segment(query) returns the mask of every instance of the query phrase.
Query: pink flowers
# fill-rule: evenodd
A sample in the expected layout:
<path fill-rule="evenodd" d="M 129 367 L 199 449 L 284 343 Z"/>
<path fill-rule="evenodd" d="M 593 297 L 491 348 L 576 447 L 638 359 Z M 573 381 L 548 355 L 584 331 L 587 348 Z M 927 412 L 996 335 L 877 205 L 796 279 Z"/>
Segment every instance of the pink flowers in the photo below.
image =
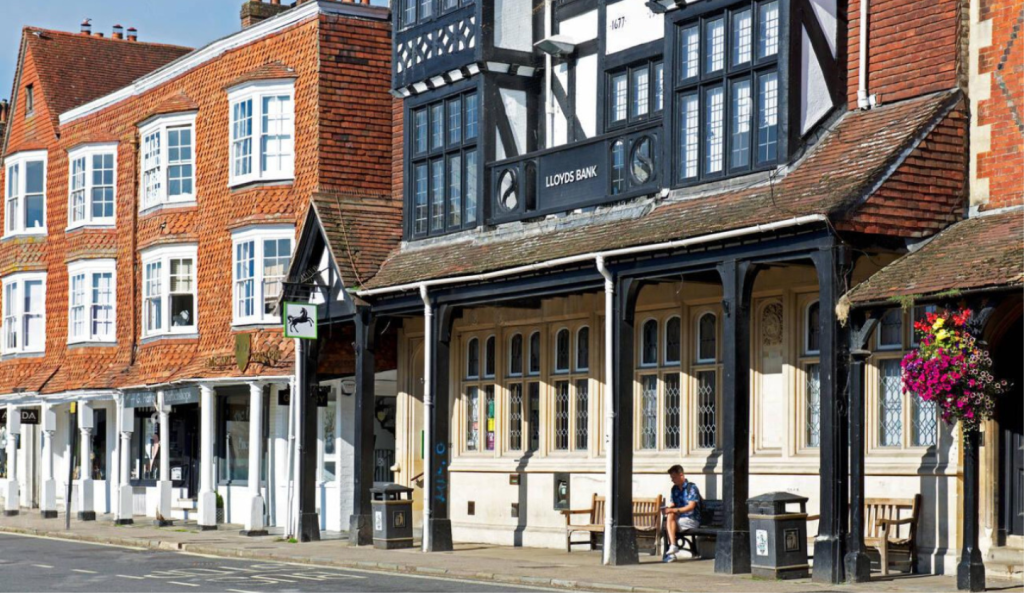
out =
<path fill-rule="evenodd" d="M 919 336 L 919 346 L 905 356 L 901 363 L 903 374 L 903 393 L 914 393 L 923 400 L 935 402 L 944 421 L 948 423 L 962 422 L 964 431 L 978 430 L 981 422 L 992 416 L 995 396 L 1005 391 L 1008 385 L 1006 381 L 996 381 L 991 373 L 992 361 L 987 351 L 977 346 L 976 340 L 967 328 L 971 315 L 970 308 L 952 312 L 928 313 L 925 320 L 915 322 L 914 326 Z"/>

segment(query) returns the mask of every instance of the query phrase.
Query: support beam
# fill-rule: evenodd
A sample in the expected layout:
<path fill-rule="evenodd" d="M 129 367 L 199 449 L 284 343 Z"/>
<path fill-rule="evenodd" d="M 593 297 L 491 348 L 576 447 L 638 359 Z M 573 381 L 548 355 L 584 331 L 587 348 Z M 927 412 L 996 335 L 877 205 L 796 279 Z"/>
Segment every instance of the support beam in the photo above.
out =
<path fill-rule="evenodd" d="M 831 247 L 812 254 L 819 283 L 820 390 L 821 443 L 820 448 L 820 512 L 819 533 L 815 541 L 812 579 L 819 583 L 839 584 L 844 582 L 846 542 L 848 534 L 849 493 L 849 456 L 847 443 L 848 421 L 845 389 L 848 375 L 849 345 L 847 330 L 839 324 L 835 310 L 839 297 L 847 284 L 846 279 L 852 268 L 847 251 L 841 247 Z"/>
<path fill-rule="evenodd" d="M 43 469 L 42 497 L 40 503 L 40 510 L 42 518 L 57 518 L 56 499 L 55 466 L 53 441 L 56 430 L 56 412 L 51 404 L 43 404 L 41 410 L 41 427 L 43 435 L 42 461 Z"/>
<path fill-rule="evenodd" d="M 77 515 L 79 521 L 93 521 L 97 518 L 94 509 L 94 483 L 91 472 L 92 442 L 92 436 L 94 428 L 94 411 L 86 401 L 78 401 L 78 408 L 80 439 L 80 452 L 79 509 Z M 106 455 L 105 451 L 100 454 Z"/>
<path fill-rule="evenodd" d="M 17 472 L 18 468 L 17 459 L 17 441 L 21 431 L 20 412 L 14 405 L 7 407 L 7 476 L 5 494 L 4 516 L 17 516 L 20 511 L 19 486 Z"/>
<path fill-rule="evenodd" d="M 611 394 L 614 417 L 612 423 L 612 440 L 607 454 L 611 456 L 610 497 L 607 502 L 611 512 L 611 526 L 605 540 L 609 550 L 606 554 L 606 565 L 630 565 L 640 563 L 632 512 L 633 447 L 634 369 L 635 314 L 636 302 L 642 283 L 637 279 L 616 277 L 612 316 L 613 336 L 611 347 L 613 359 L 613 387 Z"/>
<path fill-rule="evenodd" d="M 134 493 L 129 481 L 130 477 L 130 469 L 129 454 L 131 438 L 134 427 L 134 409 L 125 407 L 124 396 L 121 396 L 118 402 L 118 431 L 120 438 L 118 446 L 120 483 L 118 490 L 118 506 L 115 523 L 119 525 L 128 525 L 133 523 L 133 499 Z"/>
<path fill-rule="evenodd" d="M 957 568 L 957 590 L 974 591 L 984 591 L 986 578 L 984 564 L 979 545 L 979 449 L 981 445 L 981 436 L 978 431 L 964 432 L 963 459 L 963 468 L 964 472 L 962 526 L 963 537 L 960 558 Z"/>
<path fill-rule="evenodd" d="M 299 473 L 298 478 L 299 530 L 299 542 L 320 541 L 319 519 L 316 507 L 316 480 L 317 468 L 318 412 L 316 405 L 316 399 L 319 386 L 318 370 L 319 354 L 319 340 L 303 340 L 301 360 L 303 367 L 296 402 L 298 406 L 299 440 Z"/>
<path fill-rule="evenodd" d="M 749 494 L 749 432 L 750 404 L 749 381 L 750 351 L 750 301 L 756 267 L 746 261 L 729 260 L 717 266 L 722 284 L 723 321 L 722 326 L 722 438 L 718 445 L 722 452 L 724 521 L 723 530 L 716 539 L 715 572 L 722 574 L 744 574 L 750 572 L 750 540 L 747 501 Z"/>
<path fill-rule="evenodd" d="M 374 449 L 375 357 L 375 346 L 376 324 L 369 307 L 359 306 L 355 318 L 355 351 L 356 358 L 355 379 L 356 383 L 353 446 L 354 465 L 353 513 L 350 519 L 349 539 L 351 544 L 357 546 L 373 544 L 373 534 L 371 515 L 371 488 L 373 484 L 374 468 Z"/>
<path fill-rule="evenodd" d="M 851 324 L 850 353 L 851 360 L 849 405 L 850 409 L 850 530 L 844 562 L 847 584 L 870 582 L 870 561 L 864 541 L 865 527 L 864 521 L 865 501 L 864 485 L 865 481 L 866 431 L 866 400 L 864 378 L 865 364 L 871 353 L 867 343 L 880 318 L 877 314 L 866 318 L 864 311 L 857 311 L 852 314 Z"/>
<path fill-rule="evenodd" d="M 263 536 L 268 535 L 265 522 L 265 504 L 261 492 L 261 478 L 263 435 L 263 385 L 258 382 L 254 381 L 249 383 L 250 399 L 248 476 L 249 511 L 247 514 L 244 529 L 240 534 L 250 536 Z"/>
<path fill-rule="evenodd" d="M 200 452 L 200 491 L 198 503 L 198 524 L 201 530 L 216 530 L 217 526 L 216 516 L 217 496 L 215 490 L 214 459 L 214 413 L 215 399 L 213 387 L 202 383 L 199 388 L 200 392 L 200 413 L 201 417 Z"/>
<path fill-rule="evenodd" d="M 157 400 L 159 416 L 159 471 L 157 485 L 158 505 L 154 524 L 158 526 L 169 526 L 173 524 L 171 513 L 172 483 L 170 479 L 170 434 L 169 419 L 170 407 L 164 403 L 164 391 L 157 392 Z"/>
<path fill-rule="evenodd" d="M 425 546 L 427 552 L 451 551 L 453 546 L 449 505 L 450 426 L 451 402 L 449 380 L 451 330 L 455 309 L 450 305 L 440 305 L 432 314 L 430 378 L 430 391 L 433 396 L 432 405 L 428 410 L 427 422 L 430 426 L 430 437 L 427 443 L 429 460 L 429 471 L 427 475 L 426 502 L 429 511 L 425 527 L 429 532 L 428 542 Z"/>

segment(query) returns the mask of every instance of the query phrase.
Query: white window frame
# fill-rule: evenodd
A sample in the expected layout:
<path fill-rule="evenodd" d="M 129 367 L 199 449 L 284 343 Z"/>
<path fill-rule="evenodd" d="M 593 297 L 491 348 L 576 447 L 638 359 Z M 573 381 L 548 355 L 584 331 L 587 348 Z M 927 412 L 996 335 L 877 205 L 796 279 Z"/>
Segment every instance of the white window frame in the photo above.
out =
<path fill-rule="evenodd" d="M 5 355 L 32 354 L 45 352 L 46 336 L 46 300 L 47 274 L 43 272 L 23 272 L 9 275 L 3 278 L 2 285 L 3 305 L 2 310 L 2 324 L 3 330 L 0 342 L 1 351 Z M 43 334 L 38 341 L 38 345 L 27 347 L 25 338 L 28 333 L 25 328 L 24 291 L 25 283 L 39 280 L 42 284 L 42 301 L 38 309 L 38 315 L 41 319 Z M 13 348 L 8 347 L 8 332 L 12 330 L 11 323 L 15 324 L 18 338 L 17 346 Z M 9 286 L 13 293 L 14 299 L 9 299 Z"/>
<path fill-rule="evenodd" d="M 875 332 L 876 348 L 880 351 L 889 351 L 902 350 L 904 346 L 903 343 L 903 334 L 905 333 L 907 324 L 904 312 L 900 307 L 887 309 L 883 312 L 876 327 Z M 898 343 L 885 344 L 882 340 L 882 329 L 885 318 L 890 314 L 894 314 L 898 317 L 900 324 L 900 330 L 897 334 L 899 341 Z"/>
<path fill-rule="evenodd" d="M 153 247 L 142 252 L 142 289 L 143 297 L 141 302 L 142 328 L 144 338 L 169 335 L 190 335 L 198 333 L 198 267 L 197 246 L 193 244 Z M 192 276 L 193 318 L 190 326 L 173 326 L 171 322 L 171 293 L 170 289 L 171 273 L 170 261 L 174 259 L 193 259 Z M 159 294 L 161 301 L 161 329 L 149 331 L 146 316 L 147 294 L 147 265 L 160 263 Z"/>
<path fill-rule="evenodd" d="M 294 79 L 281 80 L 253 81 L 228 89 L 229 187 L 255 182 L 289 181 L 294 179 L 295 147 L 295 102 Z M 284 154 L 284 164 L 280 170 L 262 171 L 262 162 L 264 155 L 263 138 L 266 132 L 264 124 L 264 98 L 287 96 L 289 101 L 288 109 L 283 112 L 285 123 L 284 136 L 289 136 L 291 140 L 291 154 Z M 251 101 L 251 128 L 249 137 L 250 147 L 248 155 L 242 158 L 248 160 L 248 173 L 236 173 L 234 118 L 235 106 L 247 101 Z"/>
<path fill-rule="evenodd" d="M 4 237 L 24 235 L 45 235 L 47 231 L 47 193 L 48 171 L 48 153 L 44 150 L 19 152 L 9 155 L 4 159 L 5 181 L 3 189 L 4 193 Z M 42 226 L 25 228 L 25 203 L 27 191 L 27 164 L 41 161 L 43 165 L 43 180 L 42 189 L 43 215 Z M 14 227 L 10 219 L 11 207 L 10 202 L 16 200 L 16 214 Z M 16 187 L 12 187 L 12 171 L 16 167 L 19 172 L 16 178 Z"/>
<path fill-rule="evenodd" d="M 643 368 L 657 368 L 661 359 L 661 343 L 662 325 L 657 318 L 651 317 L 647 317 L 639 325 L 639 331 L 637 341 L 637 347 L 638 367 Z M 644 330 L 649 322 L 653 322 L 657 333 L 655 342 L 656 348 L 654 359 L 649 361 L 645 361 L 644 356 Z"/>
<path fill-rule="evenodd" d="M 296 243 L 294 226 L 286 225 L 274 225 L 270 226 L 246 227 L 232 232 L 232 298 L 233 326 L 280 323 L 280 314 L 269 314 L 264 312 L 263 304 L 265 296 L 263 292 L 264 286 L 264 241 L 286 239 L 290 240 L 289 263 L 294 253 Z M 240 307 L 238 291 L 238 246 L 251 241 L 253 245 L 252 255 L 255 261 L 253 279 L 254 286 L 253 299 L 255 300 L 253 309 L 254 314 L 250 316 L 243 315 Z"/>
<path fill-rule="evenodd" d="M 85 226 L 100 227 L 111 227 L 115 225 L 116 216 L 118 187 L 117 182 L 117 143 L 106 143 L 80 146 L 68 151 L 68 173 L 69 177 L 68 186 L 68 230 Z M 94 217 L 93 213 L 94 167 L 94 160 L 95 156 L 111 156 L 113 165 L 113 178 L 111 186 L 113 193 L 113 210 L 110 217 Z M 79 220 L 75 220 L 74 210 L 75 206 L 74 201 L 74 162 L 80 159 L 84 159 L 84 181 L 80 190 L 84 192 L 84 216 Z"/>
<path fill-rule="evenodd" d="M 68 265 L 68 344 L 85 343 L 116 343 L 117 321 L 117 286 L 116 259 L 92 259 L 73 262 Z M 94 299 L 93 288 L 94 275 L 111 273 L 111 300 L 109 304 L 112 323 L 111 332 L 109 336 L 102 335 L 98 336 L 93 333 L 94 309 L 97 305 Z M 74 335 L 74 314 L 73 309 L 75 305 L 73 291 L 73 279 L 79 276 L 84 276 L 84 300 L 82 304 L 84 308 L 84 333 L 80 335 Z"/>
<path fill-rule="evenodd" d="M 182 114 L 174 114 L 152 118 L 139 126 L 140 147 L 139 152 L 139 203 L 141 212 L 164 205 L 175 204 L 195 204 L 197 191 L 196 185 L 197 177 L 196 161 L 197 143 L 195 120 L 197 115 L 193 112 Z M 191 158 L 188 162 L 192 167 L 192 192 L 173 196 L 169 195 L 169 159 L 168 132 L 177 128 L 189 128 L 191 132 Z M 160 143 L 157 155 L 158 163 L 155 170 L 160 182 L 160 189 L 152 199 L 147 198 L 146 176 L 147 170 L 147 151 L 146 144 L 147 138 L 157 133 Z"/>
<path fill-rule="evenodd" d="M 695 360 L 698 365 L 718 363 L 718 346 L 720 345 L 719 334 L 720 329 L 718 324 L 719 316 L 713 311 L 704 311 L 698 315 L 694 330 L 695 336 Z M 715 321 L 715 354 L 714 358 L 701 358 L 701 322 L 708 315 L 712 316 Z"/>

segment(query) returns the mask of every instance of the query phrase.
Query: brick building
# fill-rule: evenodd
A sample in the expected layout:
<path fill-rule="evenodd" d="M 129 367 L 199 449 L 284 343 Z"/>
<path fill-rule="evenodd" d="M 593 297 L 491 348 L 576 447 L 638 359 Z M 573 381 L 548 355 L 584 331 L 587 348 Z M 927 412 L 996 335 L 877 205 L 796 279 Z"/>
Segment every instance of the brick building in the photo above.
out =
<path fill-rule="evenodd" d="M 84 24 L 80 34 L 25 28 L 12 100 L 14 108 L 5 142 L 5 235 L 0 250 L 0 275 L 3 279 L 4 349 L 0 369 L 0 392 L 6 401 L 41 413 L 40 426 L 17 426 L 16 414 L 9 414 L 10 434 L 22 434 L 18 462 L 8 464 L 6 509 L 30 506 L 51 514 L 63 500 L 67 469 L 68 402 L 79 402 L 81 434 L 73 440 L 82 451 L 71 506 L 83 514 L 113 512 L 121 522 L 138 515 L 199 519 L 200 525 L 215 526 L 219 499 L 223 500 L 223 519 L 258 533 L 286 518 L 290 386 L 294 369 L 293 343 L 281 335 L 278 297 L 312 195 L 393 212 L 401 207 L 391 199 L 392 98 L 389 94 L 390 26 L 387 8 L 325 0 L 284 5 L 254 1 L 242 5 L 242 30 L 195 50 L 140 42 L 133 29 L 104 39 Z M 323 368 L 325 379 L 337 379 L 322 414 L 320 439 L 332 469 L 321 477 L 325 528 L 340 529 L 348 485 L 338 468 L 351 461 L 342 457 L 341 378 L 352 373 L 351 356 L 340 355 Z M 261 468 L 261 480 L 249 480 L 249 468 Z M 357 262 L 372 272 L 373 255 Z"/>

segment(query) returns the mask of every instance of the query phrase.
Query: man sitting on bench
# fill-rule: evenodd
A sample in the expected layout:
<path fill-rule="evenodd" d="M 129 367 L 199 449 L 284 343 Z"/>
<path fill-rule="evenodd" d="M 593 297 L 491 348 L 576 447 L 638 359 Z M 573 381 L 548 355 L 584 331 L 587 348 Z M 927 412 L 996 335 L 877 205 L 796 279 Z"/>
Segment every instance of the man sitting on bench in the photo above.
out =
<path fill-rule="evenodd" d="M 672 466 L 668 471 L 673 485 L 670 492 L 669 501 L 663 511 L 666 518 L 665 526 L 670 546 L 664 558 L 665 563 L 675 561 L 680 550 L 676 544 L 676 534 L 689 529 L 697 529 L 700 525 L 700 507 L 701 496 L 697 485 L 686 480 L 683 467 L 677 464 Z"/>

